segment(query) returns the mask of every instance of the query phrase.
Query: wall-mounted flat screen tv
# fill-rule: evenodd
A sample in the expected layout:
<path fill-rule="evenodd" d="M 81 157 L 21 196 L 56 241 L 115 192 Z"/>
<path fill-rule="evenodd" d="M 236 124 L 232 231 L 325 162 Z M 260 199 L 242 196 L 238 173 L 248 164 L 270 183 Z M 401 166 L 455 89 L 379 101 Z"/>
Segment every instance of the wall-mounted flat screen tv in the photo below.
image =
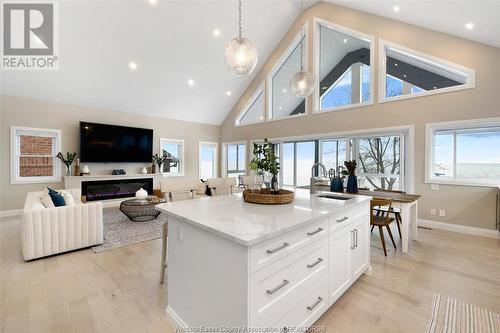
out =
<path fill-rule="evenodd" d="M 82 162 L 141 162 L 148 163 L 152 161 L 153 139 L 153 129 L 148 129 L 84 122 L 80 122 L 80 158 Z"/>

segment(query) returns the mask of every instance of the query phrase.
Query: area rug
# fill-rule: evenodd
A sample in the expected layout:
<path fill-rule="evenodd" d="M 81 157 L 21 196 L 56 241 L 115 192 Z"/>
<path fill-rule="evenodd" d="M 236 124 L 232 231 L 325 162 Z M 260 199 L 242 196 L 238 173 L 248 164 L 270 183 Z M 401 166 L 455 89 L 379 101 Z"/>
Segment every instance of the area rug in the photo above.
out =
<path fill-rule="evenodd" d="M 433 300 L 431 317 L 427 327 L 427 333 L 500 333 L 500 315 L 487 309 L 475 306 L 450 297 L 443 296 L 439 294 L 435 294 Z"/>
<path fill-rule="evenodd" d="M 104 208 L 103 213 L 104 242 L 100 245 L 92 247 L 93 251 L 97 253 L 122 247 L 147 241 L 159 238 L 162 236 L 162 232 L 163 224 L 167 222 L 166 216 L 163 212 L 155 220 L 144 222 L 133 222 L 126 217 L 118 208 Z"/>

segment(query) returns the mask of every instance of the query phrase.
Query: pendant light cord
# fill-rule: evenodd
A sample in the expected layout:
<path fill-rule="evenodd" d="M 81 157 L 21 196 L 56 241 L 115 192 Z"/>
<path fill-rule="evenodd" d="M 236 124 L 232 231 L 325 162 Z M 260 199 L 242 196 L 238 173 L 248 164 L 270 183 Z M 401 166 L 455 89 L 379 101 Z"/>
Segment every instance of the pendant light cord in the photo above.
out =
<path fill-rule="evenodd" d="M 242 0 L 239 0 L 239 9 L 238 7 L 239 13 L 238 25 L 239 27 L 239 38 L 243 37 L 242 36 Z"/>
<path fill-rule="evenodd" d="M 301 0 L 300 22 L 300 36 L 301 40 L 300 45 L 300 68 L 301 72 L 302 72 L 304 68 L 303 63 L 303 42 L 304 38 L 303 23 L 303 11 L 304 9 L 303 0 Z"/>

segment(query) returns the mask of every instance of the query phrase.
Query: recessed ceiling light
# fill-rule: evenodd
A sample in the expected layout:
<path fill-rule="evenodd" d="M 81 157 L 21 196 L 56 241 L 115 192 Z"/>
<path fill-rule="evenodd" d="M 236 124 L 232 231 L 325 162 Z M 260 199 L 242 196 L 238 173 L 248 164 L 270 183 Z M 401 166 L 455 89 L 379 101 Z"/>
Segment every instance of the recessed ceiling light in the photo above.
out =
<path fill-rule="evenodd" d="M 260 120 L 263 120 L 265 118 L 262 116 L 260 116 Z"/>
<path fill-rule="evenodd" d="M 394 12 L 399 12 L 400 11 L 400 7 L 398 6 L 394 6 L 393 9 Z"/>
<path fill-rule="evenodd" d="M 137 68 L 137 64 L 134 62 L 129 62 L 129 66 L 128 64 L 130 70 L 136 70 Z"/>
<path fill-rule="evenodd" d="M 465 28 L 468 30 L 470 30 L 474 29 L 475 25 L 474 27 L 474 23 L 470 22 L 468 22 L 465 24 Z"/>
<path fill-rule="evenodd" d="M 215 37 L 219 37 L 221 33 L 219 29 L 215 29 L 214 31 L 213 29 L 213 34 Z"/>
<path fill-rule="evenodd" d="M 405 74 L 402 75 L 406 78 L 408 76 Z"/>
<path fill-rule="evenodd" d="M 194 85 L 194 81 L 191 79 L 189 79 L 187 83 L 188 83 L 189 86 L 193 86 Z"/>
<path fill-rule="evenodd" d="M 278 110 L 282 110 L 282 107 L 280 106 L 279 105 Z"/>
<path fill-rule="evenodd" d="M 395 63 L 394 66 L 398 67 L 398 63 Z"/>
<path fill-rule="evenodd" d="M 158 0 L 148 0 L 151 5 L 153 5 L 157 4 Z"/>
<path fill-rule="evenodd" d="M 344 38 L 343 42 L 346 43 L 348 42 L 348 39 L 346 38 Z"/>
<path fill-rule="evenodd" d="M 227 91 L 226 94 L 227 96 L 231 96 L 232 92 L 231 94 L 231 91 Z"/>
<path fill-rule="evenodd" d="M 283 89 L 283 91 L 281 92 L 286 93 L 287 91 L 287 89 Z"/>

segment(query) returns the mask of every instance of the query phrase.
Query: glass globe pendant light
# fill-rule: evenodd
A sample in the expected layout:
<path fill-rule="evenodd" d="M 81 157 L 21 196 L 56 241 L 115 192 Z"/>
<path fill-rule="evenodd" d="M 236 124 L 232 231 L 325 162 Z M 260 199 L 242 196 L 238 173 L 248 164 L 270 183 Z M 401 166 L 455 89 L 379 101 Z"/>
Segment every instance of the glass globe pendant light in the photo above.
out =
<path fill-rule="evenodd" d="M 258 53 L 256 48 L 250 40 L 242 37 L 242 0 L 239 0 L 239 18 L 238 22 L 239 28 L 239 36 L 228 43 L 225 50 L 225 62 L 229 70 L 236 75 L 242 76 L 250 74 L 256 66 L 258 59 Z"/>
<path fill-rule="evenodd" d="M 301 1 L 300 24 L 300 35 L 301 39 L 300 44 L 300 71 L 294 74 L 291 78 L 289 83 L 292 93 L 297 97 L 306 97 L 310 95 L 313 91 L 315 82 L 313 74 L 309 72 L 304 70 L 303 61 L 303 44 L 304 40 L 303 19 L 303 1 Z"/>

